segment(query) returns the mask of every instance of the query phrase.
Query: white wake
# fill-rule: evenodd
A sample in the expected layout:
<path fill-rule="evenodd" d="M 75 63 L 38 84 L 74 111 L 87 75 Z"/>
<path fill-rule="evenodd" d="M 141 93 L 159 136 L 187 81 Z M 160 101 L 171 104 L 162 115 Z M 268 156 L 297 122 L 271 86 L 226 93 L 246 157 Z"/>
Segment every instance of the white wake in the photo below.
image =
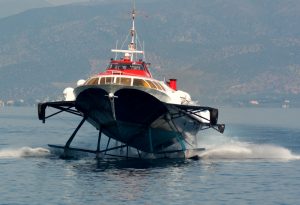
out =
<path fill-rule="evenodd" d="M 231 139 L 229 141 L 229 138 L 224 136 L 224 138 L 219 139 L 218 143 L 213 143 L 211 139 L 204 147 L 206 147 L 206 150 L 198 153 L 198 156 L 202 159 L 234 159 L 238 160 L 247 159 L 256 159 L 279 160 L 300 160 L 300 155 L 293 154 L 289 149 L 280 146 L 268 144 L 256 144 L 247 142 L 243 142 Z"/>
<path fill-rule="evenodd" d="M 13 158 L 30 157 L 42 157 L 47 156 L 51 153 L 50 152 L 48 149 L 37 147 L 39 148 L 23 147 L 22 148 L 10 149 L 4 149 L 0 150 L 0 158 Z"/>

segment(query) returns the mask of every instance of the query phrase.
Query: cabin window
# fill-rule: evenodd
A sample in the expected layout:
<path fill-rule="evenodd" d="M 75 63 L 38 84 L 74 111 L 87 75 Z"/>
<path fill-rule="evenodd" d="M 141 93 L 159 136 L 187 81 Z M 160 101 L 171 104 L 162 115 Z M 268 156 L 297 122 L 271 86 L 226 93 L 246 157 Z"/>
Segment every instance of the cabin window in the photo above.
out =
<path fill-rule="evenodd" d="M 150 88 L 150 85 L 145 81 L 141 79 L 134 79 L 133 84 L 135 86 L 139 86 L 143 87 Z"/>
<path fill-rule="evenodd" d="M 155 82 L 154 80 L 154 82 L 160 90 L 165 90 L 163 86 L 158 82 Z"/>
<path fill-rule="evenodd" d="M 125 85 L 130 86 L 131 84 L 131 78 L 117 77 L 116 80 L 116 84 L 123 85 Z"/>
<path fill-rule="evenodd" d="M 86 84 L 89 85 L 97 85 L 98 84 L 98 80 L 100 79 L 96 78 L 93 78 L 89 80 L 88 80 Z"/>
<path fill-rule="evenodd" d="M 149 80 L 146 80 L 148 84 L 149 84 L 151 88 L 156 89 L 157 89 L 157 88 L 153 82 Z"/>
<path fill-rule="evenodd" d="M 121 84 L 121 78 L 120 77 L 116 77 L 116 82 L 114 83 L 118 84 Z"/>
<path fill-rule="evenodd" d="M 125 85 L 129 85 L 130 87 L 131 83 L 131 78 L 121 78 L 121 84 Z"/>
<path fill-rule="evenodd" d="M 158 82 L 153 81 L 154 84 L 156 85 L 157 89 L 162 90 L 161 87 Z"/>
<path fill-rule="evenodd" d="M 100 80 L 99 84 L 101 85 L 105 84 L 105 77 L 102 77 Z"/>
<path fill-rule="evenodd" d="M 106 77 L 105 80 L 105 84 L 113 84 L 114 78 L 112 77 Z"/>

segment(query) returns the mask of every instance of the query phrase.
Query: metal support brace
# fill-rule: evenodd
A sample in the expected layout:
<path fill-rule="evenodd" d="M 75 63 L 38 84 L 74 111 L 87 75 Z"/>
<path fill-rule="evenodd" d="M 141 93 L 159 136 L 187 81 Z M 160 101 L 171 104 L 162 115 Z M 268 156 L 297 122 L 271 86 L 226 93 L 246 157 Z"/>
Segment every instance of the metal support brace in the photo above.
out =
<path fill-rule="evenodd" d="M 106 149 L 104 153 L 104 155 L 106 155 L 106 151 L 108 151 L 108 149 L 110 142 L 111 138 L 110 137 L 107 143 Z"/>
<path fill-rule="evenodd" d="M 71 143 L 72 143 L 73 140 L 75 136 L 85 121 L 86 119 L 86 117 L 84 117 L 79 124 L 72 134 L 71 137 L 70 137 L 65 145 L 64 150 L 64 155 L 62 156 L 67 157 L 67 153 Z"/>
<path fill-rule="evenodd" d="M 96 158 L 99 158 L 100 150 L 100 144 L 101 140 L 102 130 L 101 126 L 100 126 L 98 138 L 97 147 L 96 154 Z"/>
<path fill-rule="evenodd" d="M 127 145 L 126 156 L 126 158 L 128 158 L 128 154 L 129 148 Z"/>
<path fill-rule="evenodd" d="M 137 148 L 137 152 L 139 156 L 140 159 L 141 157 L 141 155 L 138 149 Z"/>
<path fill-rule="evenodd" d="M 182 151 L 185 151 L 186 149 L 186 147 L 184 143 L 183 144 L 183 139 L 181 139 L 181 137 L 177 135 L 176 137 L 179 144 L 181 145 Z"/>

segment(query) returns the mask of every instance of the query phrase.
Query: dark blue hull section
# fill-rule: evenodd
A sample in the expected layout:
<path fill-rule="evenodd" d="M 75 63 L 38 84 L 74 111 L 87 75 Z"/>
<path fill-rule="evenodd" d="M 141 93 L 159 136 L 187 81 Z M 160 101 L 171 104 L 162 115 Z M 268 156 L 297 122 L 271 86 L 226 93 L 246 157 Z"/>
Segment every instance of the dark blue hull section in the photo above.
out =
<path fill-rule="evenodd" d="M 188 131 L 194 134 L 199 130 L 199 127 L 185 118 L 170 119 L 170 109 L 162 102 L 153 96 L 143 91 L 135 89 L 121 89 L 115 92 L 112 98 L 104 89 L 98 88 L 89 88 L 76 93 L 77 97 L 75 103 L 76 109 L 83 113 L 87 118 L 90 123 L 109 137 L 145 152 L 154 153 L 162 152 L 169 149 L 185 151 L 186 148 L 184 144 L 186 137 L 185 133 Z M 186 126 L 189 130 L 184 130 L 180 124 Z"/>

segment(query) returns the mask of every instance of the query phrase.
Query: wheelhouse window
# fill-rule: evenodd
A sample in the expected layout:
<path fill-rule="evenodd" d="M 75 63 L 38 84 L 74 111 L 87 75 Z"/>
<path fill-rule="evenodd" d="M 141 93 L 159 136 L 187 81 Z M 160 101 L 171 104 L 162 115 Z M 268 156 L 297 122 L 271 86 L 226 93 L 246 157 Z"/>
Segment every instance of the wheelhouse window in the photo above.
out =
<path fill-rule="evenodd" d="M 108 69 L 118 69 L 117 64 L 109 64 Z"/>
<path fill-rule="evenodd" d="M 130 69 L 137 70 L 145 70 L 143 66 L 144 65 L 136 64 L 131 66 L 132 68 Z"/>
<path fill-rule="evenodd" d="M 108 67 L 108 69 L 126 70 L 145 70 L 144 66 L 140 64 L 123 64 L 111 63 Z"/>

